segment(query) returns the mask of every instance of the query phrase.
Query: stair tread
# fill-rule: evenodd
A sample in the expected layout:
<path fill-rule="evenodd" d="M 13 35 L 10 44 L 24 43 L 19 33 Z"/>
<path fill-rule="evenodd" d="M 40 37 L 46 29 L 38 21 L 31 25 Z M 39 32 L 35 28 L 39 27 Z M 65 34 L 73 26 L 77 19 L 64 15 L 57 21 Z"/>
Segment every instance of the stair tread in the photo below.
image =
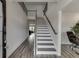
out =
<path fill-rule="evenodd" d="M 55 46 L 53 44 L 52 46 L 50 45 L 51 46 L 46 45 L 48 46 L 42 45 L 38 45 L 37 48 L 55 48 Z"/>
<path fill-rule="evenodd" d="M 52 41 L 37 41 L 37 43 L 55 43 Z"/>
<path fill-rule="evenodd" d="M 37 33 L 49 33 L 49 31 L 37 31 Z"/>
<path fill-rule="evenodd" d="M 39 41 L 52 41 L 52 39 L 36 39 Z"/>
<path fill-rule="evenodd" d="M 38 45 L 55 45 L 52 43 L 38 43 Z"/>
<path fill-rule="evenodd" d="M 52 37 L 49 35 L 45 36 L 41 35 L 37 35 L 37 37 Z"/>
<path fill-rule="evenodd" d="M 36 34 L 38 35 L 42 35 L 46 36 L 50 35 L 51 37 L 51 34 Z"/>
<path fill-rule="evenodd" d="M 56 54 L 57 54 L 56 51 L 37 51 L 36 55 L 37 54 L 43 54 L 41 55 L 45 54 L 43 55 L 48 55 L 51 54 L 49 55 Z"/>
<path fill-rule="evenodd" d="M 50 31 L 48 30 L 36 30 L 39 31 Z"/>
<path fill-rule="evenodd" d="M 49 27 L 47 26 L 37 26 L 40 27 Z"/>
<path fill-rule="evenodd" d="M 47 27 L 36 27 L 39 28 L 49 28 Z"/>
<path fill-rule="evenodd" d="M 38 32 L 41 33 L 49 33 L 49 31 L 37 31 L 38 34 Z"/>
<path fill-rule="evenodd" d="M 38 51 L 56 51 L 56 49 L 54 48 L 38 48 Z"/>
<path fill-rule="evenodd" d="M 37 37 L 37 39 L 51 39 L 51 37 Z"/>
<path fill-rule="evenodd" d="M 39 34 L 51 34 L 49 33 L 36 33 Z"/>
<path fill-rule="evenodd" d="M 43 28 L 37 28 L 40 29 L 47 29 L 49 28 L 45 28 L 41 27 Z"/>
<path fill-rule="evenodd" d="M 44 30 L 47 31 L 45 30 L 50 31 L 48 29 L 36 29 L 39 31 Z"/>

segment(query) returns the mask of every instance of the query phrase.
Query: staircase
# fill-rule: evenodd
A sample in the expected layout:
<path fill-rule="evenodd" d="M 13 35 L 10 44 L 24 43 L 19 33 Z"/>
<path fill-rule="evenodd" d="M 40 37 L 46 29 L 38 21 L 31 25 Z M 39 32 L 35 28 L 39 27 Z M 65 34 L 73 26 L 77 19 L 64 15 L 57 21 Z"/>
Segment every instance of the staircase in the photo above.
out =
<path fill-rule="evenodd" d="M 56 50 L 53 42 L 53 38 L 52 38 L 50 33 L 49 28 L 45 20 L 43 19 L 45 18 L 39 18 L 37 19 L 36 32 L 36 55 L 55 55 L 56 54 Z"/>

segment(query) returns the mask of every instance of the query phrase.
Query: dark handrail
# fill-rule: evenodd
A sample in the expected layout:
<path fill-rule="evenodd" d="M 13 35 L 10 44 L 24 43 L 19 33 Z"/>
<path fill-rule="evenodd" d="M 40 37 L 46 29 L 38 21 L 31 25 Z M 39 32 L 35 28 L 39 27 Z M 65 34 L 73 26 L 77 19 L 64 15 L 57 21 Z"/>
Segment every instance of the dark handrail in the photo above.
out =
<path fill-rule="evenodd" d="M 46 18 L 52 29 L 55 35 L 57 35 L 57 34 L 55 30 L 51 24 L 51 23 L 48 18 L 46 14 L 44 14 Z"/>
<path fill-rule="evenodd" d="M 57 35 L 57 33 L 51 24 L 50 20 L 49 19 L 46 14 L 48 8 L 48 4 L 47 1 L 44 9 L 43 12 L 46 18 L 52 29 L 55 35 Z"/>

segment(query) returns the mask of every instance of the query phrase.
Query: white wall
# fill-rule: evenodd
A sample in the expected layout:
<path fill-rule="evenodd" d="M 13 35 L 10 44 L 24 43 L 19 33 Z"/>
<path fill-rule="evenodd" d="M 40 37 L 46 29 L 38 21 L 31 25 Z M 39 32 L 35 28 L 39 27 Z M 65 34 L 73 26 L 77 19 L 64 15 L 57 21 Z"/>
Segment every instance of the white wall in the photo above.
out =
<path fill-rule="evenodd" d="M 28 37 L 28 31 L 29 33 L 27 26 L 27 17 L 25 13 L 23 11 L 21 7 L 18 3 L 14 2 L 8 2 L 7 0 L 7 25 L 6 23 L 7 29 L 7 48 L 8 46 L 7 51 L 7 57 L 11 55 L 20 44 Z"/>
<path fill-rule="evenodd" d="M 57 36 L 55 36 L 54 41 L 55 42 L 55 45 L 58 52 L 58 55 L 62 55 L 60 53 L 61 52 L 61 49 L 60 48 L 61 48 L 61 43 L 60 43 L 62 41 L 62 43 L 64 43 L 65 44 L 66 43 L 66 44 L 70 44 L 70 42 L 68 41 L 68 37 L 67 36 L 66 33 L 63 33 L 63 30 L 65 31 L 69 30 L 70 28 L 68 28 L 72 26 L 72 24 L 74 25 L 78 19 L 77 20 L 74 20 L 72 19 L 74 14 L 73 15 L 71 14 L 71 15 L 68 14 L 65 14 L 65 15 L 68 15 L 64 17 L 65 20 L 64 20 L 64 22 L 62 20 L 63 19 L 63 16 L 62 16 L 64 14 L 60 15 L 61 13 L 59 14 L 59 11 L 62 11 L 63 8 L 65 8 L 70 3 L 72 2 L 72 0 L 67 0 L 66 2 L 65 0 L 61 0 L 61 1 L 60 0 L 58 4 L 53 4 L 52 2 L 49 2 L 49 4 L 48 4 L 48 11 L 47 11 L 47 15 L 52 24 L 52 25 L 58 34 Z M 78 14 L 75 14 L 74 18 L 76 17 L 76 18 L 78 18 Z M 61 25 L 62 25 L 62 28 L 61 28 Z M 68 17 L 69 19 L 67 19 Z M 70 19 L 72 19 L 72 21 Z M 60 23 L 62 24 L 60 25 Z M 65 26 L 67 24 L 67 26 Z M 60 30 L 62 30 L 60 31 Z M 61 32 L 62 31 L 62 33 Z M 60 35 L 60 34 L 62 34 Z M 72 15 L 72 16 L 71 15 Z M 61 19 L 61 20 L 60 19 Z M 64 25 L 65 24 L 65 25 Z M 60 28 L 61 28 L 61 29 Z M 62 28 L 63 28 L 63 29 Z M 61 40 L 62 39 L 62 40 Z"/>
<path fill-rule="evenodd" d="M 67 31 L 71 31 L 71 27 L 73 27 L 79 20 L 79 13 L 72 12 L 72 13 L 67 12 L 63 12 L 62 23 L 62 44 L 70 44 L 70 43 L 66 34 Z"/>
<path fill-rule="evenodd" d="M 2 56 L 2 3 L 0 1 L 0 59 Z"/>
<path fill-rule="evenodd" d="M 63 21 L 62 19 L 63 23 L 62 28 L 62 32 L 70 31 L 71 30 L 71 26 L 72 27 L 78 22 L 79 18 L 79 13 L 72 13 L 74 12 L 71 13 L 67 12 L 63 12 Z"/>
<path fill-rule="evenodd" d="M 52 25 L 56 31 L 57 33 L 58 31 L 58 13 L 56 5 L 57 7 L 57 5 L 50 2 L 49 4 L 48 2 L 48 9 L 47 13 L 46 13 L 48 17 L 51 22 Z"/>
<path fill-rule="evenodd" d="M 58 10 L 62 10 L 63 9 L 74 0 L 59 0 L 58 7 L 57 6 Z"/>

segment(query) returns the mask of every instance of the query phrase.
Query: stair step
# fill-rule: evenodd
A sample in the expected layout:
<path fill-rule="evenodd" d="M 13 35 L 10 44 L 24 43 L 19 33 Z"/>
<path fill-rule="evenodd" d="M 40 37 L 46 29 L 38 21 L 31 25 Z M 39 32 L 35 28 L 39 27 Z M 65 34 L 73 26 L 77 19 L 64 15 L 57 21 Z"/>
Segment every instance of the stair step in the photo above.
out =
<path fill-rule="evenodd" d="M 49 31 L 37 31 L 37 33 L 49 33 Z"/>
<path fill-rule="evenodd" d="M 36 33 L 39 34 L 51 34 L 49 33 Z"/>
<path fill-rule="evenodd" d="M 38 48 L 38 51 L 56 51 L 56 49 L 54 48 Z"/>
<path fill-rule="evenodd" d="M 38 22 L 45 23 L 47 22 L 45 20 L 41 20 L 41 19 L 36 22 L 40 23 Z"/>
<path fill-rule="evenodd" d="M 51 39 L 51 37 L 37 37 L 37 39 Z"/>
<path fill-rule="evenodd" d="M 55 43 L 52 41 L 37 41 L 37 43 Z"/>
<path fill-rule="evenodd" d="M 41 22 L 39 21 L 39 22 L 37 22 L 37 24 L 41 25 L 41 24 L 46 24 L 46 22 Z M 40 23 L 39 22 L 40 22 Z"/>
<path fill-rule="evenodd" d="M 42 19 L 38 20 L 38 24 L 40 22 L 46 23 L 45 20 L 40 20 Z"/>
<path fill-rule="evenodd" d="M 55 54 L 56 55 L 57 54 L 56 51 L 37 51 L 36 55 L 37 53 L 37 55 L 41 54 L 44 55 L 42 54 L 47 55 L 54 55 Z"/>
<path fill-rule="evenodd" d="M 45 21 L 44 18 L 39 18 L 39 22 L 40 20 Z"/>
<path fill-rule="evenodd" d="M 47 27 L 36 27 L 39 28 L 49 28 Z"/>
<path fill-rule="evenodd" d="M 51 36 L 51 34 L 37 34 L 37 36 Z"/>
<path fill-rule="evenodd" d="M 49 28 L 45 28 L 41 27 L 43 28 L 37 28 L 40 29 L 47 29 Z"/>
<path fill-rule="evenodd" d="M 37 26 L 46 26 L 48 24 L 37 24 Z"/>
<path fill-rule="evenodd" d="M 50 31 L 47 30 L 40 30 L 36 32 L 46 32 L 46 33 Z"/>
<path fill-rule="evenodd" d="M 46 24 L 47 26 L 46 22 L 42 22 L 38 23 L 40 22 L 36 23 L 40 25 Z"/>
<path fill-rule="evenodd" d="M 38 45 L 50 45 L 48 46 L 53 45 L 55 44 L 52 43 L 38 43 Z"/>
<path fill-rule="evenodd" d="M 37 29 L 37 31 L 50 31 L 47 29 Z"/>
<path fill-rule="evenodd" d="M 41 46 L 43 45 L 38 45 L 37 48 L 56 48 L 53 46 L 43 46 L 45 45 Z"/>
<path fill-rule="evenodd" d="M 36 30 L 39 31 L 49 31 L 47 30 Z"/>
<path fill-rule="evenodd" d="M 40 27 L 49 27 L 47 26 L 37 26 Z"/>
<path fill-rule="evenodd" d="M 37 35 L 37 37 L 52 37 L 49 35 L 45 36 L 41 35 Z"/>
<path fill-rule="evenodd" d="M 37 26 L 46 26 L 48 25 L 44 23 L 42 24 L 37 24 Z"/>

